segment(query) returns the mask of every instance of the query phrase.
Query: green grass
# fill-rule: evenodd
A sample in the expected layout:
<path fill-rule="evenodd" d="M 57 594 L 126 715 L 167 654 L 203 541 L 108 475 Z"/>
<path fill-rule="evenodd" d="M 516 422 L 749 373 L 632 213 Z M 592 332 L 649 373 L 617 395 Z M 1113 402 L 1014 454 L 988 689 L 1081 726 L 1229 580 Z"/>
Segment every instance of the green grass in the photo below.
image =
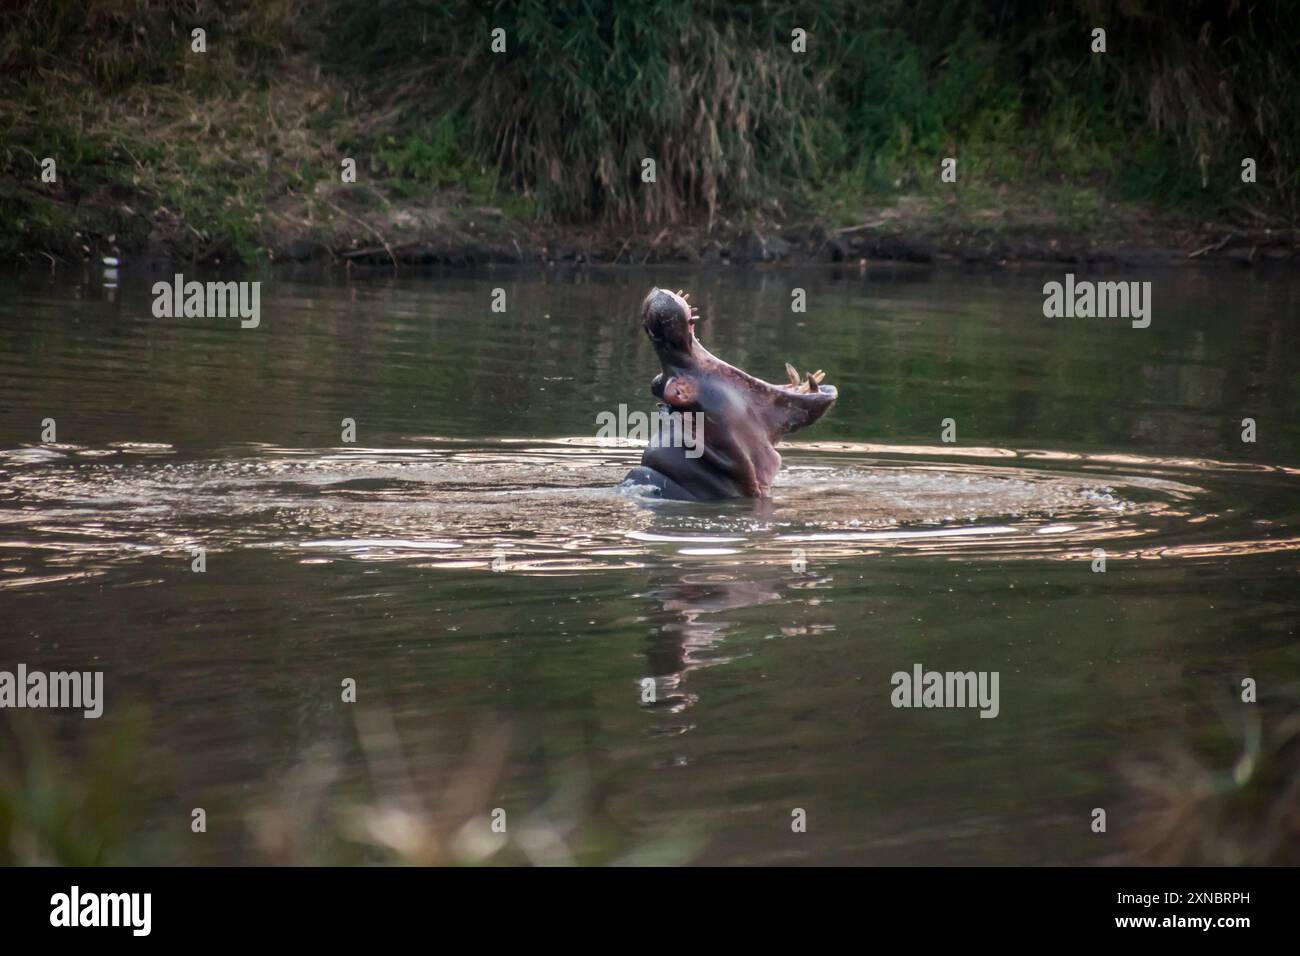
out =
<path fill-rule="evenodd" d="M 774 196 L 789 203 L 856 180 L 875 193 L 909 189 L 932 178 L 940 156 L 959 156 L 965 178 L 997 182 L 1073 180 L 1174 210 L 1204 214 L 1247 201 L 1294 216 L 1300 143 L 1295 118 L 1297 16 L 1278 4 L 1226 12 L 1221 5 L 1151 0 L 1130 3 L 1008 2 L 763 4 L 757 7 L 658 0 L 634 7 L 596 0 L 559 12 L 542 4 L 426 4 L 392 0 L 344 2 L 335 6 L 342 39 L 333 51 L 338 63 L 381 72 L 379 87 L 419 74 L 443 102 L 469 120 L 458 148 L 493 163 L 513 190 L 537 196 L 542 213 L 557 219 L 607 219 L 658 222 L 757 206 Z M 1249 187 L 1237 174 L 1241 155 L 1255 155 L 1261 163 L 1260 183 Z M 801 57 L 788 48 L 791 25 L 808 29 L 811 49 Z M 638 180 L 638 161 L 655 157 L 661 178 L 652 188 Z M 486 39 L 494 25 L 507 27 L 508 53 L 489 53 Z M 1091 26 L 1100 22 L 1108 26 L 1108 53 L 1089 50 Z M 383 42 L 381 24 L 403 24 Z"/>
<path fill-rule="evenodd" d="M 355 155 L 367 184 L 392 203 L 494 206 L 512 217 L 623 227 L 793 213 L 811 206 L 844 225 L 907 195 L 972 209 L 1008 185 L 1064 224 L 1083 223 L 1109 199 L 1144 204 L 1158 212 L 1211 219 L 1242 206 L 1294 223 L 1300 191 L 1299 9 L 1279 3 L 1228 6 L 1203 0 L 984 0 L 764 3 L 586 0 L 566 5 L 498 0 L 333 0 L 317 5 L 288 0 L 254 4 L 197 0 L 179 9 L 158 0 L 18 0 L 0 47 L 0 254 L 73 254 L 84 237 L 139 233 L 139 225 L 103 195 L 182 220 L 171 241 L 182 257 L 264 257 L 269 209 L 329 210 L 313 193 L 336 182 L 338 156 Z M 959 158 L 960 191 L 953 203 L 939 186 L 937 165 L 945 155 Z M 56 154 L 64 187 L 39 184 L 36 160 Z M 1092 25 L 1107 26 L 1108 53 L 1089 51 Z M 190 52 L 189 30 L 208 28 L 208 54 Z M 1259 161 L 1259 183 L 1240 182 L 1241 157 Z M 789 48 L 794 26 L 808 31 L 807 54 Z M 491 29 L 507 30 L 506 53 L 489 50 Z M 658 164 L 655 184 L 640 180 L 645 157 Z"/>

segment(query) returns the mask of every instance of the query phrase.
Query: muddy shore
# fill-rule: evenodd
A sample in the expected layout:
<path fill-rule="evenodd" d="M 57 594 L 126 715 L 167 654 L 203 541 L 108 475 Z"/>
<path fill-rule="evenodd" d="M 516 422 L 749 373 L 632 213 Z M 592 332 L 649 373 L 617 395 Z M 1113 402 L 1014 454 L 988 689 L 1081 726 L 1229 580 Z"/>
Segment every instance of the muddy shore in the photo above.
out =
<path fill-rule="evenodd" d="M 820 222 L 687 224 L 631 232 L 608 226 L 547 226 L 507 219 L 496 210 L 480 209 L 456 217 L 439 214 L 398 215 L 412 225 L 386 233 L 386 223 L 345 214 L 328 229 L 278 230 L 264 238 L 266 262 L 343 266 L 392 267 L 436 265 L 462 267 L 489 264 L 640 264 L 675 263 L 697 265 L 889 262 L 919 264 L 942 263 L 995 267 L 1017 263 L 1081 263 L 1128 266 L 1226 261 L 1244 266 L 1300 267 L 1300 230 L 1214 224 L 1152 223 L 1123 230 L 1084 231 L 1015 221 L 984 228 L 887 219 L 838 228 Z M 86 209 L 69 209 L 69 218 L 82 224 L 62 250 L 26 247 L 10 257 L 20 266 L 39 268 L 106 258 L 160 262 L 193 261 L 206 266 L 230 266 L 240 259 L 221 247 L 195 260 L 180 254 L 171 238 L 184 226 L 163 216 L 143 217 L 126 203 L 89 196 Z"/>
<path fill-rule="evenodd" d="M 943 234 L 922 229 L 899 231 L 870 227 L 839 229 L 810 225 L 701 229 L 684 228 L 620 237 L 601 232 L 557 229 L 504 236 L 449 233 L 389 246 L 367 244 L 334 250 L 299 239 L 285 245 L 273 255 L 279 261 L 333 260 L 374 265 L 432 264 L 462 266 L 490 263 L 712 264 L 885 262 L 981 264 L 991 266 L 1020 262 L 1130 265 L 1225 260 L 1248 266 L 1272 264 L 1300 265 L 1300 231 L 1198 229 L 1119 239 L 1096 239 L 1078 235 L 1042 233 L 1014 236 L 999 232 L 962 231 Z"/>

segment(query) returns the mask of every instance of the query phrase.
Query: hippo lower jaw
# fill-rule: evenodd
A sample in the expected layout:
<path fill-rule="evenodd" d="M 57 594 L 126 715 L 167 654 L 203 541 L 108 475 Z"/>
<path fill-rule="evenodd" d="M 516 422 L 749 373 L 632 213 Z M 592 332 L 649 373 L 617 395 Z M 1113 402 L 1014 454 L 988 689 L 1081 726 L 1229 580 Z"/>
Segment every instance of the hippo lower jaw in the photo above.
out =
<path fill-rule="evenodd" d="M 710 496 L 700 496 L 683 487 L 666 475 L 646 465 L 639 465 L 630 470 L 623 480 L 623 485 L 648 486 L 657 489 L 659 496 L 665 499 L 685 501 L 722 500 L 741 496 L 734 494 L 718 494 Z"/>
<path fill-rule="evenodd" d="M 836 402 L 836 388 L 822 384 L 822 372 L 808 374 L 802 382 L 788 363 L 789 384 L 773 385 L 732 366 L 708 352 L 694 336 L 695 314 L 683 295 L 654 288 L 642 304 L 642 322 L 664 368 L 651 384 L 651 392 L 662 401 L 659 422 L 677 425 L 686 415 L 699 424 L 698 434 L 691 435 L 677 427 L 656 428 L 639 466 L 630 471 L 624 482 L 655 487 L 664 498 L 693 501 L 767 497 L 782 460 L 773 445 L 786 434 L 814 423 Z"/>

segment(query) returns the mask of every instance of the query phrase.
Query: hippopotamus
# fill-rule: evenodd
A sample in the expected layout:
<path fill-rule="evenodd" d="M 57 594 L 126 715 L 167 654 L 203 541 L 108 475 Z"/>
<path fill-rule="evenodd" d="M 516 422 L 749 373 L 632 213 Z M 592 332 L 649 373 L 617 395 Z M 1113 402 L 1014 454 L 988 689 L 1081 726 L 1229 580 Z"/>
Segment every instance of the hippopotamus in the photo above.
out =
<path fill-rule="evenodd" d="M 654 288 L 641 305 L 641 322 L 662 363 L 662 372 L 651 381 L 651 391 L 660 401 L 660 414 L 677 412 L 701 426 L 692 443 L 667 440 L 666 429 L 654 429 L 640 464 L 626 475 L 624 484 L 653 485 L 664 498 L 691 501 L 768 497 L 782 460 L 774 446 L 784 435 L 817 422 L 837 400 L 837 388 L 823 383 L 824 373 L 818 369 L 801 380 L 793 365 L 785 364 L 789 382 L 775 385 L 755 377 L 711 354 L 695 337 L 696 315 L 685 294 Z"/>

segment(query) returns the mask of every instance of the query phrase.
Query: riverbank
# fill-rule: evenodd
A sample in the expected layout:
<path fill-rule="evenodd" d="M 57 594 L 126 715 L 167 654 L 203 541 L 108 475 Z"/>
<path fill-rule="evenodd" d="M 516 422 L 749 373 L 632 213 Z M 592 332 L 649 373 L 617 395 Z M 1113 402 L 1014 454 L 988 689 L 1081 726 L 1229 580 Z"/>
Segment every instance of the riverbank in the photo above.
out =
<path fill-rule="evenodd" d="M 373 19 L 366 6 L 339 2 L 310 18 L 267 8 L 217 19 L 204 8 L 179 21 L 161 4 L 140 0 L 131 13 L 95 3 L 84 19 L 59 19 L 50 8 L 30 3 L 0 53 L 0 261 L 40 268 L 107 257 L 221 265 L 291 262 L 469 265 L 486 262 L 778 262 L 782 261 L 1133 262 L 1226 258 L 1246 264 L 1300 262 L 1285 118 L 1268 113 L 1267 136 L 1233 113 L 1242 136 L 1206 138 L 1210 113 L 1180 112 L 1179 137 L 1136 109 L 1151 98 L 1064 43 L 1038 73 L 1019 75 L 1014 52 L 979 12 L 943 42 L 918 21 L 902 32 L 880 28 L 881 10 L 853 28 L 823 25 L 820 57 L 792 61 L 785 47 L 733 23 L 687 17 L 682 27 L 696 41 L 627 60 L 627 65 L 702 78 L 759 54 L 765 63 L 740 102 L 717 108 L 714 88 L 658 87 L 638 112 L 602 85 L 594 114 L 567 84 L 586 74 L 552 64 L 555 36 L 584 35 L 590 24 L 519 19 L 520 35 L 545 39 L 511 59 L 485 61 L 475 45 L 438 54 L 418 10 L 399 4 L 384 16 L 414 16 L 398 50 L 384 45 L 391 22 L 357 52 L 339 46 Z M 561 85 L 544 124 L 496 120 L 520 96 L 537 97 L 533 81 Z M 898 61 L 882 74 L 859 74 L 862 43 Z M 1031 94 L 1054 73 L 1073 76 L 1070 96 Z M 1261 43 L 1274 32 L 1228 20 L 1220 28 Z M 877 115 L 861 115 L 862 89 L 890 98 Z M 191 25 L 217 22 L 202 52 L 193 50 Z M 1244 181 L 1239 153 L 1257 154 L 1259 183 Z M 660 119 L 647 129 L 648 115 L 703 117 L 704 129 Z M 1183 52 L 1187 64 L 1209 76 L 1223 65 Z M 1274 89 L 1281 79 L 1252 75 L 1243 90 Z M 1148 64 L 1143 75 L 1159 91 L 1165 66 Z M 941 181 L 940 162 L 955 157 L 955 181 Z M 658 181 L 644 181 L 645 157 L 658 159 Z M 598 35 L 584 56 L 605 63 Z M 734 97 L 742 80 L 713 77 Z M 751 123 L 754 142 L 734 136 Z"/>
<path fill-rule="evenodd" d="M 28 144 L 8 151 L 8 177 L 0 180 L 0 261 L 40 268 L 110 257 L 219 265 L 300 262 L 378 265 L 517 263 L 724 263 L 873 261 L 999 263 L 1018 261 L 1136 263 L 1225 258 L 1246 265 L 1269 263 L 1300 264 L 1300 232 L 1281 217 L 1245 205 L 1209 216 L 1111 197 L 1102 181 L 1068 185 L 1020 176 L 985 177 L 977 171 L 953 184 L 909 182 L 903 189 L 851 184 L 805 195 L 774 198 L 762 208 L 719 210 L 711 223 L 703 215 L 671 223 L 559 222 L 538 215 L 528 194 L 503 190 L 489 177 L 465 173 L 445 186 L 404 177 L 402 163 L 381 161 L 352 145 L 357 119 L 314 120 L 341 93 L 290 70 L 264 90 L 202 103 L 141 90 L 123 117 L 103 98 L 85 96 L 76 110 L 5 102 L 8 141 Z M 342 182 L 340 155 L 357 160 L 357 182 Z M 56 157 L 57 181 L 42 183 L 40 157 Z"/>
<path fill-rule="evenodd" d="M 375 187 L 319 184 L 309 194 L 287 193 L 270 202 L 265 210 L 248 209 L 217 223 L 194 221 L 151 199 L 146 191 L 100 183 L 86 190 L 51 191 L 39 197 L 43 216 L 6 232 L 3 260 L 37 269 L 105 258 L 199 263 L 205 265 L 301 263 L 398 267 L 416 265 L 468 266 L 491 263 L 715 264 L 889 261 L 997 265 L 1017 262 L 1139 264 L 1227 260 L 1244 265 L 1300 266 L 1300 231 L 1243 214 L 1224 222 L 1204 222 L 1087 195 L 1089 210 L 1064 216 L 1046 205 L 1008 202 L 1002 194 L 1019 191 L 1012 186 L 984 189 L 980 202 L 961 197 L 945 201 L 931 196 L 861 197 L 850 209 L 785 218 L 741 214 L 714 222 L 648 227 L 543 223 L 511 215 L 501 208 L 453 192 L 403 199 Z"/>

